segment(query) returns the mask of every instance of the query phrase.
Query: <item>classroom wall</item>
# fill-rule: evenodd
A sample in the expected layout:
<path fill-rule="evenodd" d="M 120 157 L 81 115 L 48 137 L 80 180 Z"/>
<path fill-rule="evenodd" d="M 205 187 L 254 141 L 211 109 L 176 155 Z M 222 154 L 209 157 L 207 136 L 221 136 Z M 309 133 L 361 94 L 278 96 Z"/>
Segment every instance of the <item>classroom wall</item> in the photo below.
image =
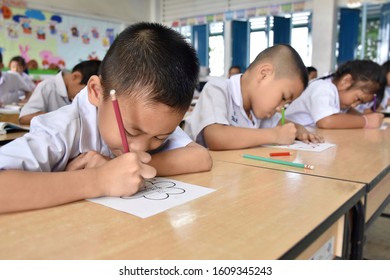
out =
<path fill-rule="evenodd" d="M 63 1 L 43 0 L 25 0 L 30 8 L 36 8 L 49 11 L 61 12 L 67 14 L 103 19 L 116 22 L 131 23 L 139 21 L 146 21 L 150 20 L 151 12 L 151 3 L 154 1 L 146 0 L 116 0 L 112 1 L 100 0 L 67 0 Z"/>

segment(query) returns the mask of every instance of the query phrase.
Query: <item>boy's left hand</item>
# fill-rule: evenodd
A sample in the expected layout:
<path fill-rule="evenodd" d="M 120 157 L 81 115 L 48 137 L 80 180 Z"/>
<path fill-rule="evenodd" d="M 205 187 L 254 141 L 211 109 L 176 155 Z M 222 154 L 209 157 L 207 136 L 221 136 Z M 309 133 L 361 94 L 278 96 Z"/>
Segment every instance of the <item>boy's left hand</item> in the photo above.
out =
<path fill-rule="evenodd" d="M 81 154 L 70 161 L 69 161 L 65 170 L 67 171 L 71 171 L 84 169 L 89 168 L 93 168 L 101 166 L 111 159 L 100 154 L 95 151 L 89 151 Z"/>
<path fill-rule="evenodd" d="M 310 143 L 308 142 L 315 143 L 323 143 L 324 141 L 323 137 L 313 132 L 309 132 L 305 127 L 298 125 L 296 125 L 297 129 L 297 133 L 296 138 L 299 140 L 304 142 L 305 143 Z"/>
<path fill-rule="evenodd" d="M 304 142 L 305 143 L 310 143 L 308 142 L 315 143 L 323 143 L 324 141 L 323 137 L 320 135 L 306 131 L 306 132 L 301 133 L 297 132 L 297 139 Z"/>

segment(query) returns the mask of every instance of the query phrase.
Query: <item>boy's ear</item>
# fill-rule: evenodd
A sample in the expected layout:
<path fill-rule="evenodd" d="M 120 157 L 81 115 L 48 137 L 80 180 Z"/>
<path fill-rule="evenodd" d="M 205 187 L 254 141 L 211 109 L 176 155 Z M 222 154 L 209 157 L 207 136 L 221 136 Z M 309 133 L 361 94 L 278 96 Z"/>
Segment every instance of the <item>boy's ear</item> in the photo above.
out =
<path fill-rule="evenodd" d="M 345 90 L 349 89 L 352 85 L 353 83 L 353 79 L 351 75 L 349 74 L 345 74 L 340 80 L 337 85 L 338 90 Z"/>
<path fill-rule="evenodd" d="M 82 80 L 83 76 L 82 75 L 79 71 L 75 71 L 71 73 L 71 78 L 76 84 L 80 84 Z"/>
<path fill-rule="evenodd" d="M 270 63 L 260 63 L 257 68 L 257 77 L 259 81 L 263 80 L 270 76 L 274 74 L 274 66 Z"/>
<path fill-rule="evenodd" d="M 90 77 L 87 84 L 88 94 L 88 98 L 91 104 L 98 106 L 103 99 L 103 90 L 101 85 L 100 78 L 96 75 L 94 75 Z"/>

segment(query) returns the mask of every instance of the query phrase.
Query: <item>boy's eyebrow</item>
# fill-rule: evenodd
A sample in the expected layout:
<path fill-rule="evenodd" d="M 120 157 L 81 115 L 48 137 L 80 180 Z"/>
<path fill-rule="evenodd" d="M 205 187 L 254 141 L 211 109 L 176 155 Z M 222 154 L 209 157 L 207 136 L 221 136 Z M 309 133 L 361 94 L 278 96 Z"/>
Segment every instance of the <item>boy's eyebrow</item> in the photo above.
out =
<path fill-rule="evenodd" d="M 141 129 L 139 128 L 132 128 L 135 130 L 143 134 L 149 134 L 147 133 Z M 160 134 L 157 136 L 166 136 L 170 135 L 174 132 L 176 128 L 172 131 L 164 134 Z"/>

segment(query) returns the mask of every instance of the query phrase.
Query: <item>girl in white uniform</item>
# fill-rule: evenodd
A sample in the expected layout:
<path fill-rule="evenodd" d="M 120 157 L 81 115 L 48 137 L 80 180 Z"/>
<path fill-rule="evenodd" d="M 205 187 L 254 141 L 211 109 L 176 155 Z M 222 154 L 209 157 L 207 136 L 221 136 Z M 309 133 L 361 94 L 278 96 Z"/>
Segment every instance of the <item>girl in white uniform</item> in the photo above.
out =
<path fill-rule="evenodd" d="M 209 170 L 212 164 L 211 157 L 206 149 L 190 140 L 178 127 L 191 102 L 199 69 L 196 53 L 177 32 L 160 24 L 140 23 L 128 27 L 116 39 L 108 51 L 101 64 L 99 76 L 93 76 L 89 79 L 87 87 L 76 97 L 72 104 L 63 107 L 56 111 L 36 117 L 32 121 L 30 133 L 0 148 L 0 213 L 48 207 L 82 199 L 103 196 L 129 196 L 138 191 L 143 185 L 144 179 L 148 178 Z M 130 152 L 126 153 L 120 134 L 112 102 L 109 94 L 112 89 L 116 91 L 124 128 Z M 181 83 L 171 82 L 173 78 Z"/>
<path fill-rule="evenodd" d="M 339 67 L 335 73 L 327 77 L 321 78 L 313 81 L 297 100 L 296 100 L 286 109 L 286 118 L 304 126 L 316 126 L 320 128 L 376 128 L 380 126 L 384 117 L 383 114 L 375 113 L 363 115 L 353 108 L 360 104 L 370 102 L 374 99 L 374 94 L 381 99 L 383 94 L 384 80 L 384 75 L 382 69 L 377 63 L 366 60 L 355 60 L 347 62 Z"/>

